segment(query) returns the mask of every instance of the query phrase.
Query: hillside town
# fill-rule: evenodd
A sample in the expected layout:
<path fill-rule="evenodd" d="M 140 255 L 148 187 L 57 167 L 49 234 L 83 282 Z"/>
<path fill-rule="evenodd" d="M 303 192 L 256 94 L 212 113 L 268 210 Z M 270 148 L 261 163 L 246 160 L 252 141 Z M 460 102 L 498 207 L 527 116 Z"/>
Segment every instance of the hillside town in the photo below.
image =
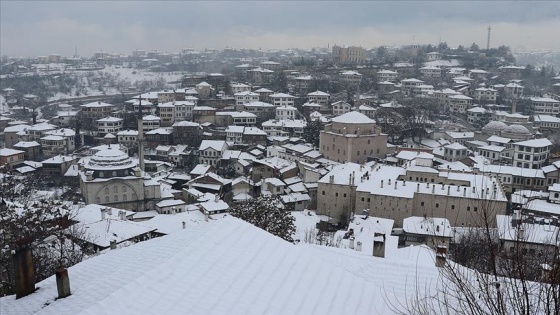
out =
<path fill-rule="evenodd" d="M 548 64 L 519 64 L 508 47 L 449 46 L 444 42 L 437 45 L 416 44 L 368 49 L 358 46 L 332 45 L 310 49 L 260 50 L 245 49 L 201 50 L 187 48 L 172 53 L 155 50 L 133 50 L 129 55 L 99 52 L 92 57 L 50 55 L 31 58 L 4 57 L 0 83 L 2 147 L 0 151 L 3 231 L 15 239 L 7 245 L 16 263 L 9 279 L 2 279 L 2 314 L 75 314 L 86 304 L 88 313 L 138 314 L 147 309 L 154 313 L 175 313 L 191 309 L 192 313 L 221 314 L 231 311 L 254 313 L 391 313 L 393 303 L 407 297 L 405 290 L 420 287 L 426 294 L 436 289 L 431 281 L 445 264 L 461 264 L 476 270 L 460 249 L 470 231 L 493 232 L 496 252 L 507 254 L 519 250 L 529 257 L 536 282 L 560 271 L 560 73 Z M 31 251 L 37 243 L 49 244 L 62 235 L 72 236 L 50 249 L 79 251 L 79 261 L 64 260 L 67 271 L 41 275 L 36 287 Z M 293 228 L 286 242 L 269 229 L 237 219 L 239 209 L 262 206 L 286 213 Z M 17 238 L 6 222 L 18 219 L 23 224 L 48 225 Z M 251 282 L 218 275 L 229 267 L 238 275 L 252 269 L 262 270 Z M 130 308 L 107 308 L 114 301 L 136 299 L 138 291 L 147 292 Z M 184 288 L 185 300 L 177 299 L 167 288 Z M 406 283 L 418 270 L 423 271 L 417 283 Z M 332 298 L 331 307 L 319 306 L 325 297 Z M 210 296 L 222 296 L 223 303 L 214 304 Z M 359 289 L 372 294 L 371 298 L 360 298 Z M 323 295 L 310 294 L 307 282 Z M 183 302 L 167 304 L 161 296 Z M 388 289 L 391 295 L 383 297 L 378 291 Z M 266 286 L 278 282 L 278 289 Z M 176 260 L 188 267 L 171 264 Z M 389 268 L 396 263 L 401 271 Z M 160 274 L 163 280 L 152 282 Z"/>

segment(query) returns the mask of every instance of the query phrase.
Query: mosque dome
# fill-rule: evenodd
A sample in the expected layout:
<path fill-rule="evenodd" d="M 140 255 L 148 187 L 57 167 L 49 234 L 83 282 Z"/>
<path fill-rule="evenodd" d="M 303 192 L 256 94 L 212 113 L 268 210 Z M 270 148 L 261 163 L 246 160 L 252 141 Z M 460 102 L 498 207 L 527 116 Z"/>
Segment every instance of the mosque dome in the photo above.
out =
<path fill-rule="evenodd" d="M 486 131 L 495 132 L 502 131 L 508 127 L 505 123 L 498 121 L 491 121 L 483 127 L 482 130 Z"/>
<path fill-rule="evenodd" d="M 116 149 L 105 149 L 98 152 L 90 159 L 86 166 L 87 169 L 95 171 L 113 171 L 130 169 L 136 166 L 137 162 L 133 160 L 124 152 L 120 150 Z"/>
<path fill-rule="evenodd" d="M 524 126 L 516 124 L 513 124 L 504 129 L 503 132 L 513 134 L 525 135 L 529 135 L 532 133 Z"/>

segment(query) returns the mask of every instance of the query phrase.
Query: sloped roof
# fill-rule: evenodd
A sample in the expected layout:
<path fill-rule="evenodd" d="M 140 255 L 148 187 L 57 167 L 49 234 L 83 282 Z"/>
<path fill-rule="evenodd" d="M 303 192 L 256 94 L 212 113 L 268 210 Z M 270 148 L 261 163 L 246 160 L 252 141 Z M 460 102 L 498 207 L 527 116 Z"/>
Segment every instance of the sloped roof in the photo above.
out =
<path fill-rule="evenodd" d="M 421 291 L 434 286 L 438 271 L 424 246 L 401 250 L 392 260 L 370 257 L 368 248 L 362 252 L 303 245 L 295 246 L 240 220 L 229 217 L 190 225 L 185 229 L 172 234 L 101 254 L 69 268 L 72 295 L 63 299 L 55 299 L 57 293 L 55 276 L 38 283 L 40 290 L 16 301 L 13 296 L 2 298 L 0 308 L 2 314 L 157 314 L 385 314 L 391 310 L 383 296 L 384 289 L 396 295 L 390 297 L 404 299 L 406 290 L 412 290 L 415 283 Z M 419 279 L 418 283 L 404 281 L 415 274 Z M 377 270 L 363 273 L 358 270 Z M 134 266 L 122 262 L 134 262 Z M 320 288 L 319 295 L 314 288 Z"/>

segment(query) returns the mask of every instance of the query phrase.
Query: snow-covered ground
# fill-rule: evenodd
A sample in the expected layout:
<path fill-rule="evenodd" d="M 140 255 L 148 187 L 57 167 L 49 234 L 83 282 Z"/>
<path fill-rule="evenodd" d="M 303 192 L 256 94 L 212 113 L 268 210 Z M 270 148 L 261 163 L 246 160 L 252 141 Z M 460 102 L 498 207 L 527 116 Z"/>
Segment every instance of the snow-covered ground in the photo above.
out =
<path fill-rule="evenodd" d="M 120 82 L 128 87 L 134 86 L 139 83 L 146 81 L 156 82 L 163 80 L 166 85 L 172 85 L 169 83 L 180 81 L 185 74 L 182 72 L 154 72 L 138 69 L 110 66 L 103 69 L 89 72 L 83 71 L 75 71 L 74 74 L 81 77 L 80 83 L 83 87 L 81 96 L 118 95 L 122 93 L 116 87 L 104 86 L 102 92 L 96 87 L 90 85 L 90 81 L 86 78 L 93 75 L 91 82 L 96 82 L 97 78 L 110 77 L 116 81 Z M 75 94 L 77 90 L 75 86 L 70 93 L 57 93 L 48 99 L 50 101 L 55 101 L 79 97 Z"/>

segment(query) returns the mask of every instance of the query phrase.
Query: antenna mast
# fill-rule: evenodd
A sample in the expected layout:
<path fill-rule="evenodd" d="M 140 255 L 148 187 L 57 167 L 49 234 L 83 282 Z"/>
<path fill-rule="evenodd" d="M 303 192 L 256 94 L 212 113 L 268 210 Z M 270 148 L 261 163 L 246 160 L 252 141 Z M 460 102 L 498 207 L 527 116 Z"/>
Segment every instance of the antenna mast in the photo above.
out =
<path fill-rule="evenodd" d="M 486 49 L 488 50 L 490 49 L 490 45 L 491 31 L 491 26 L 488 26 L 487 40 L 487 44 Z"/>

